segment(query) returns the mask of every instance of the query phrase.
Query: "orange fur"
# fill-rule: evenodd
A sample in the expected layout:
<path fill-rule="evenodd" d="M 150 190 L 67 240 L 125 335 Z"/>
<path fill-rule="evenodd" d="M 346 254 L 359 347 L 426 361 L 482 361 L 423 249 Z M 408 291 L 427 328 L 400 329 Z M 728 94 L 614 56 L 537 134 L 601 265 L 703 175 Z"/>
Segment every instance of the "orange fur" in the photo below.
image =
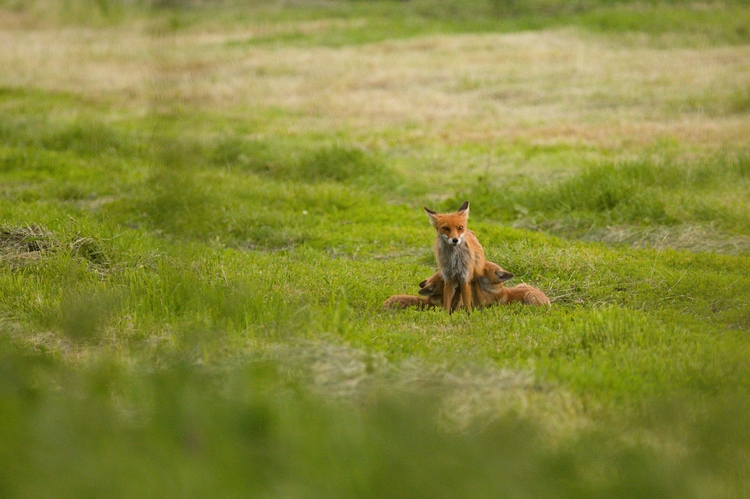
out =
<path fill-rule="evenodd" d="M 466 228 L 469 211 L 469 204 L 467 200 L 455 213 L 440 214 L 426 207 L 424 209 L 437 233 L 435 245 L 435 255 L 439 269 L 444 281 L 443 292 L 443 308 L 451 312 L 455 309 L 453 298 L 457 290 L 461 297 L 461 304 L 470 312 L 473 305 L 471 283 L 477 276 L 482 275 L 485 263 L 484 251 L 474 233 Z"/>
<path fill-rule="evenodd" d="M 413 306 L 420 310 L 428 308 L 432 308 L 436 306 L 430 298 L 410 295 L 393 295 L 386 300 L 383 304 L 383 308 L 394 309 L 405 309 Z"/>
<path fill-rule="evenodd" d="M 426 280 L 422 281 L 419 285 L 420 287 L 419 294 L 424 296 L 433 306 L 443 306 L 443 295 L 445 284 L 442 274 L 438 272 Z M 455 293 L 452 299 L 451 307 L 455 308 L 459 305 L 460 297 L 460 293 Z"/>
<path fill-rule="evenodd" d="M 477 279 L 478 291 L 482 305 L 489 306 L 496 303 L 507 304 L 515 302 L 520 302 L 527 305 L 546 305 L 550 307 L 551 303 L 548 298 L 542 291 L 527 284 L 520 284 L 510 288 L 506 288 L 503 283 L 513 277 L 513 274 L 506 271 L 497 265 L 491 262 L 487 262 L 484 274 Z"/>

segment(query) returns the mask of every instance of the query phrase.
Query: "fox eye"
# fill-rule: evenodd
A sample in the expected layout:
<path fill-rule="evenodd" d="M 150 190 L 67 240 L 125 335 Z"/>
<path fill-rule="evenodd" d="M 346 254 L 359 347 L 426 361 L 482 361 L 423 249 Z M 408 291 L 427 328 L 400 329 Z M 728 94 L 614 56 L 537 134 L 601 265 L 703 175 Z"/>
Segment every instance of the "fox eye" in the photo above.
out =
<path fill-rule="evenodd" d="M 460 231 L 464 230 L 464 227 L 463 226 L 459 226 L 458 229 Z"/>
<path fill-rule="evenodd" d="M 449 231 L 449 227 L 445 226 L 447 227 L 442 227 L 442 230 L 445 231 Z"/>

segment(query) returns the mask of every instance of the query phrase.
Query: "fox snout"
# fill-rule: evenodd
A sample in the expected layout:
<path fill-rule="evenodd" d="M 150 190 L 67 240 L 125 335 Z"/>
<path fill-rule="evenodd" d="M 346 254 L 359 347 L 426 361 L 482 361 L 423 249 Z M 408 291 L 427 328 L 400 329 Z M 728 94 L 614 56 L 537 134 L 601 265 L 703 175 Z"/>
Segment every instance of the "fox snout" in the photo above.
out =
<path fill-rule="evenodd" d="M 452 246 L 456 246 L 460 244 L 464 238 L 460 237 L 452 237 L 448 235 L 442 235 L 444 239 L 448 244 Z"/>

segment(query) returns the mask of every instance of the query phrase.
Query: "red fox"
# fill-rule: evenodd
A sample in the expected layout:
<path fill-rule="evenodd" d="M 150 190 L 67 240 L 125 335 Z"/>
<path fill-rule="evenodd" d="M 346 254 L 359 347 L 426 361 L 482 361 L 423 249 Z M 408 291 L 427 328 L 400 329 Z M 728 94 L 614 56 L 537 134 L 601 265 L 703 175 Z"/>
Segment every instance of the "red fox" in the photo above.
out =
<path fill-rule="evenodd" d="M 479 296 L 478 301 L 482 306 L 488 306 L 496 303 L 507 304 L 515 302 L 519 302 L 529 305 L 544 305 L 551 306 L 551 302 L 548 298 L 542 291 L 527 284 L 521 284 L 508 288 L 504 287 L 504 282 L 515 276 L 511 273 L 506 271 L 497 265 L 487 261 L 483 275 L 478 277 L 476 282 L 479 285 L 474 288 Z"/>
<path fill-rule="evenodd" d="M 437 236 L 434 250 L 440 273 L 444 279 L 443 298 L 443 308 L 450 312 L 454 311 L 453 298 L 458 287 L 464 307 L 470 312 L 472 308 L 472 294 L 470 290 L 470 284 L 474 278 L 482 274 L 485 264 L 484 250 L 473 232 L 466 228 L 469 211 L 469 202 L 467 201 L 454 213 L 440 214 L 426 207 L 424 209 L 437 232 Z"/>
<path fill-rule="evenodd" d="M 400 295 L 394 295 L 388 298 L 383 304 L 383 308 L 403 309 L 414 306 L 421 310 L 433 308 L 437 306 L 442 306 L 442 291 L 444 286 L 444 282 L 440 272 L 436 274 L 420 283 L 420 288 L 428 286 L 431 290 L 438 286 L 440 291 L 435 294 L 426 294 L 420 289 L 419 293 L 426 296 Z M 459 296 L 455 295 L 454 304 L 456 306 Z"/>
<path fill-rule="evenodd" d="M 471 289 L 474 296 L 473 299 L 479 308 L 498 304 L 507 304 L 515 302 L 520 302 L 527 305 L 551 305 L 550 301 L 542 291 L 527 284 L 521 284 L 508 288 L 502 284 L 515 276 L 511 273 L 506 271 L 494 263 L 486 262 L 483 274 L 475 279 L 471 284 Z M 421 282 L 419 294 L 434 303 L 440 303 L 443 298 L 443 279 L 441 273 L 436 273 L 427 280 Z M 458 301 L 456 296 L 453 300 L 454 307 Z"/>

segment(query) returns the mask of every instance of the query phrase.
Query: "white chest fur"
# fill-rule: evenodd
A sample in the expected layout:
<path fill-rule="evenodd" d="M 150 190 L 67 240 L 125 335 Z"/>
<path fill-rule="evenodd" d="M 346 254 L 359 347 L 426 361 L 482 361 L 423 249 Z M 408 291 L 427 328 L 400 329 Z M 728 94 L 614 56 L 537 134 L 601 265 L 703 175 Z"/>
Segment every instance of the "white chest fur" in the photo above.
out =
<path fill-rule="evenodd" d="M 438 237 L 436 244 L 436 256 L 441 273 L 446 282 L 460 283 L 469 282 L 472 265 L 472 258 L 467 246 L 464 241 L 455 246 L 451 245 Z"/>

